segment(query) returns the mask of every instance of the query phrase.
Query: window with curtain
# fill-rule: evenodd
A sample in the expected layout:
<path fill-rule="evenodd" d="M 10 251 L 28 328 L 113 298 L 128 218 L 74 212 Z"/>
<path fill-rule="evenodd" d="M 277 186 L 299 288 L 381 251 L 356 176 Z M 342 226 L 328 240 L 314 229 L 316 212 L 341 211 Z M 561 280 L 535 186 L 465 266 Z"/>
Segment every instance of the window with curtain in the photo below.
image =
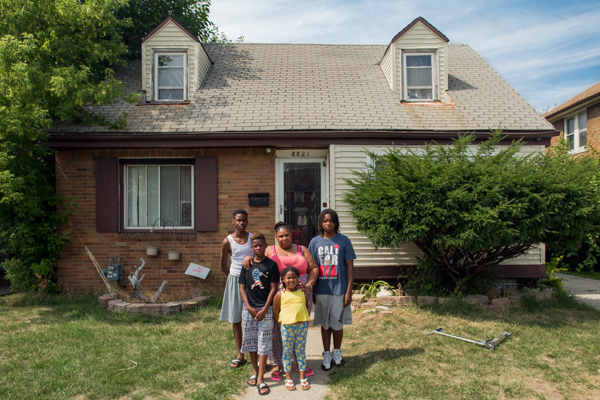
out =
<path fill-rule="evenodd" d="M 150 228 L 154 223 L 156 227 L 162 227 L 162 223 L 159 218 L 168 223 L 166 227 L 172 227 L 171 223 L 178 228 L 193 228 L 193 165 L 139 165 L 125 165 L 125 223 L 125 228 Z"/>
<path fill-rule="evenodd" d="M 579 152 L 584 151 L 587 144 L 587 115 L 586 111 L 584 111 L 565 119 L 565 123 L 564 132 L 569 148 L 573 152 Z"/>
<path fill-rule="evenodd" d="M 434 96 L 435 81 L 434 76 L 434 53 L 403 53 L 404 77 L 404 99 L 410 101 L 434 101 Z"/>
<path fill-rule="evenodd" d="M 155 53 L 155 98 L 160 101 L 185 100 L 186 96 L 185 84 L 186 80 L 186 53 Z"/>

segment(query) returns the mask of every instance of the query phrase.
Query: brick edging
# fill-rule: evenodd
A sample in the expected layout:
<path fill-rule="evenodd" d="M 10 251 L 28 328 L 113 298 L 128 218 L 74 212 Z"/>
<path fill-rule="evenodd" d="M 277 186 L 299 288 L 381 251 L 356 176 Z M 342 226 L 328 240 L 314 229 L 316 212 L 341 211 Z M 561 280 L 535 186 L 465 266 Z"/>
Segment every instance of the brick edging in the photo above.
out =
<path fill-rule="evenodd" d="M 406 306 L 412 304 L 423 306 L 428 306 L 436 304 L 442 305 L 458 300 L 457 298 L 450 298 L 427 296 L 386 296 L 373 299 L 366 299 L 364 294 L 353 294 L 352 299 L 352 306 L 363 309 L 367 312 L 366 310 L 380 310 L 384 313 L 388 310 L 387 307 L 392 306 Z M 468 295 L 464 298 L 459 300 L 466 303 L 493 311 L 507 311 L 509 306 L 519 306 L 523 294 L 516 291 L 509 293 L 505 293 L 505 297 L 489 297 L 485 295 Z M 552 289 L 545 289 L 535 293 L 536 300 L 551 300 L 553 293 Z"/>
<path fill-rule="evenodd" d="M 111 312 L 124 312 L 133 314 L 140 313 L 171 315 L 176 314 L 182 311 L 192 310 L 203 306 L 212 298 L 208 296 L 202 296 L 183 301 L 179 301 L 164 303 L 131 303 L 125 302 L 108 294 L 106 294 L 98 297 L 99 305 Z"/>

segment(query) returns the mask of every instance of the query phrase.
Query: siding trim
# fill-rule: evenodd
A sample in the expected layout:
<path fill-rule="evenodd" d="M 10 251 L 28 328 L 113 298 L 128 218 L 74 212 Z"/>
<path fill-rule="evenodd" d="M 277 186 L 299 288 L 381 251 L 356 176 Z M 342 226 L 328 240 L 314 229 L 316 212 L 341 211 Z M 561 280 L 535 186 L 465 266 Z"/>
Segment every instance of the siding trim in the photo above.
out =
<path fill-rule="evenodd" d="M 255 131 L 234 132 L 236 131 L 183 133 L 141 133 L 133 135 L 129 133 L 102 132 L 86 134 L 51 133 L 49 141 L 43 143 L 48 147 L 59 150 L 74 149 L 134 149 L 157 148 L 226 148 L 257 147 L 257 143 L 267 143 L 271 146 L 296 146 L 301 145 L 326 148 L 332 145 L 406 145 L 430 143 L 435 140 L 439 144 L 452 143 L 452 139 L 465 132 L 459 131 L 384 131 L 380 130 L 352 131 L 316 131 L 279 131 L 275 132 Z M 552 138 L 560 134 L 559 130 L 547 130 L 543 131 L 504 131 L 502 135 L 507 137 L 502 143 L 509 143 L 515 139 L 524 139 L 524 145 L 542 145 L 549 146 Z M 485 131 L 471 131 L 477 138 L 475 144 L 490 137 L 490 131 Z"/>

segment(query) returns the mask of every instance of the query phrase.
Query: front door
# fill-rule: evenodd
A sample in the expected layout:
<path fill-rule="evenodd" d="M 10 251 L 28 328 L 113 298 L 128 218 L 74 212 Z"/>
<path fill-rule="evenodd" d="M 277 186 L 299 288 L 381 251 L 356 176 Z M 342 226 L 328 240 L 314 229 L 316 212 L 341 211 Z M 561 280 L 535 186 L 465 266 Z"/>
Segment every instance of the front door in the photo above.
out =
<path fill-rule="evenodd" d="M 317 220 L 321 210 L 327 207 L 328 200 L 327 195 L 326 150 L 307 150 L 299 151 L 277 150 L 277 205 L 276 216 L 278 221 L 283 221 L 289 225 L 292 231 L 292 239 L 294 243 L 307 246 L 312 238 L 317 235 Z"/>

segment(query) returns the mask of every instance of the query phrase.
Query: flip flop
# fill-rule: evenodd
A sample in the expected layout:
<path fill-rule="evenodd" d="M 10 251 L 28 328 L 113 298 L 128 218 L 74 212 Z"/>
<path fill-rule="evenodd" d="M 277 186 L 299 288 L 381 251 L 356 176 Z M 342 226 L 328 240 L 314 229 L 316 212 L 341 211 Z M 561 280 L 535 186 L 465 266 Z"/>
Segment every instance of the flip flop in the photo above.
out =
<path fill-rule="evenodd" d="M 259 395 L 266 395 L 270 393 L 271 391 L 267 384 L 263 382 L 261 382 L 258 386 L 258 391 Z M 261 390 L 263 390 L 266 389 L 266 392 L 262 392 Z"/>
<path fill-rule="evenodd" d="M 308 367 L 307 367 L 305 371 L 305 376 L 312 376 L 314 375 L 314 371 Z M 299 372 L 298 366 L 297 368 L 296 366 L 296 371 Z"/>
<path fill-rule="evenodd" d="M 250 386 L 256 386 L 257 379 L 257 375 L 253 375 L 249 377 L 247 383 Z M 253 383 L 250 382 L 253 381 Z"/>
<path fill-rule="evenodd" d="M 270 376 L 271 380 L 275 381 L 279 381 L 283 378 L 282 377 L 281 371 L 273 371 L 275 372 L 271 372 Z"/>
<path fill-rule="evenodd" d="M 247 364 L 247 360 L 241 360 L 238 358 L 232 360 L 229 366 L 230 369 L 236 369 Z"/>
<path fill-rule="evenodd" d="M 294 380 L 287 380 L 286 378 L 285 382 L 285 386 L 286 390 L 291 391 L 295 391 L 296 389 L 296 387 L 293 381 Z"/>
<path fill-rule="evenodd" d="M 300 379 L 300 382 L 302 390 L 305 391 L 310 389 L 310 384 L 309 384 L 307 379 Z"/>

